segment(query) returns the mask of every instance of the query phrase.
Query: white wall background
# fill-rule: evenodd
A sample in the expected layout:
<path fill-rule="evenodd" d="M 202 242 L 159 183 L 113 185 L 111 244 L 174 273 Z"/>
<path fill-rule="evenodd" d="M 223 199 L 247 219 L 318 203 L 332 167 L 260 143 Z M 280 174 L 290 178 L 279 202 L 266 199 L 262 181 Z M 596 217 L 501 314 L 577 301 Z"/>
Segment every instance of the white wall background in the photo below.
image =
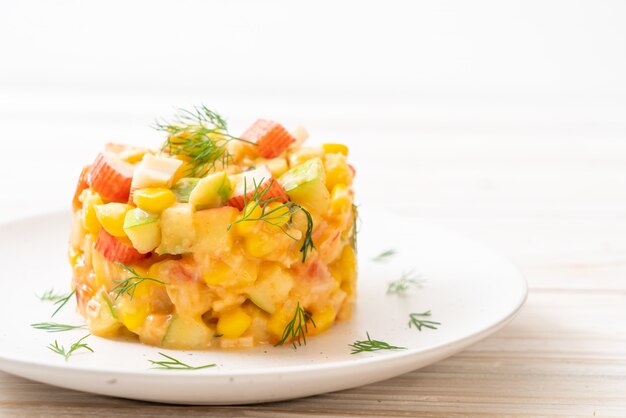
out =
<path fill-rule="evenodd" d="M 594 208 L 591 196 L 608 172 L 585 173 L 584 167 L 598 149 L 616 156 L 606 161 L 606 171 L 622 170 L 626 135 L 626 1 L 306 1 L 54 1 L 28 0 L 0 2 L 0 185 L 0 221 L 67 206 L 81 165 L 90 161 L 104 142 L 113 140 L 157 145 L 161 137 L 149 127 L 156 117 L 171 114 L 172 107 L 204 103 L 227 115 L 236 133 L 257 117 L 270 117 L 289 124 L 304 123 L 317 141 L 340 140 L 350 143 L 359 172 L 361 199 L 402 210 L 432 213 L 461 205 L 482 214 L 496 209 L 520 217 L 542 210 L 542 201 L 562 202 L 563 213 L 580 216 Z M 545 177 L 546 190 L 534 194 L 514 187 L 522 176 Z M 412 190 L 417 199 L 408 205 L 388 197 L 389 187 Z M 468 199 L 463 190 L 477 187 L 484 192 L 484 200 Z M 553 172 L 553 160 L 561 159 L 568 171 Z M 484 172 L 477 173 L 476 158 L 482 159 Z"/>

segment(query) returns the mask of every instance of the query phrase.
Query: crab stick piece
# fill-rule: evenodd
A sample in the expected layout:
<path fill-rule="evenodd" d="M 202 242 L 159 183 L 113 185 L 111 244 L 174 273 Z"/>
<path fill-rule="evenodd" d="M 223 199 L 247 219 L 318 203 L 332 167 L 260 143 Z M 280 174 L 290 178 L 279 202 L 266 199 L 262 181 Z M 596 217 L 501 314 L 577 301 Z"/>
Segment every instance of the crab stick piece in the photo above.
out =
<path fill-rule="evenodd" d="M 110 234 L 101 228 L 94 248 L 103 255 L 108 260 L 112 262 L 117 262 L 125 264 L 129 264 L 140 260 L 146 258 L 146 255 L 139 252 L 133 247 L 129 240 L 119 239 Z"/>
<path fill-rule="evenodd" d="M 283 188 L 278 181 L 274 179 L 267 167 L 263 166 L 260 168 L 246 172 L 240 175 L 227 205 L 235 207 L 240 210 L 243 210 L 245 203 L 251 200 L 260 200 L 260 203 L 272 199 L 284 203 L 288 201 L 288 197 Z"/>
<path fill-rule="evenodd" d="M 75 192 L 72 204 L 75 211 L 81 208 L 82 204 L 79 199 L 81 194 L 85 189 L 89 188 L 89 180 L 90 166 L 88 165 L 83 168 L 81 172 Z"/>
<path fill-rule="evenodd" d="M 130 193 L 131 183 L 133 178 L 134 166 L 122 160 L 112 153 L 106 151 L 99 154 L 92 166 L 89 173 L 89 177 L 91 188 L 107 201 L 120 202 L 127 203 Z"/>
<path fill-rule="evenodd" d="M 257 144 L 259 155 L 265 158 L 273 158 L 279 156 L 293 143 L 297 141 L 281 124 L 269 120 L 259 119 L 242 134 L 241 138 Z"/>

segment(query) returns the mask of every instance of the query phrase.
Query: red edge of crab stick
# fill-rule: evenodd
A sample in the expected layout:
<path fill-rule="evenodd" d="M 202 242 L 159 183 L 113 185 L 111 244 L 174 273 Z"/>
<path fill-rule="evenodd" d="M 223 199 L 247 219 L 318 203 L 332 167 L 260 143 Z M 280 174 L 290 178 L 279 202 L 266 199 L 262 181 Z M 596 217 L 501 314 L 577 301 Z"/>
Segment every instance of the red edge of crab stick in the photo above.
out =
<path fill-rule="evenodd" d="M 79 201 L 80 196 L 85 189 L 89 188 L 89 175 L 91 166 L 88 165 L 83 168 L 81 172 L 75 192 L 72 204 L 74 211 L 78 210 L 82 207 L 82 203 Z"/>
<path fill-rule="evenodd" d="M 263 193 L 269 186 L 269 191 L 263 195 L 263 202 L 274 198 L 283 203 L 288 202 L 288 197 L 280 184 L 274 178 L 270 178 L 265 180 L 262 185 L 258 187 L 258 194 Z M 231 197 L 228 202 L 228 205 L 236 208 L 241 211 L 244 208 L 245 202 L 253 198 L 256 190 L 250 190 L 245 197 L 245 200 L 243 193 Z"/>
<path fill-rule="evenodd" d="M 259 155 L 265 158 L 273 158 L 279 156 L 293 143 L 297 141 L 281 124 L 269 120 L 259 119 L 242 134 L 241 138 L 257 144 Z"/>
<path fill-rule="evenodd" d="M 128 264 L 145 258 L 149 255 L 139 253 L 130 243 L 126 243 L 118 239 L 107 232 L 103 229 L 101 229 L 96 240 L 95 249 L 103 255 L 108 260 L 112 262 L 118 262 L 124 264 Z"/>
<path fill-rule="evenodd" d="M 113 154 L 109 152 L 105 152 L 99 154 L 92 166 L 89 175 L 91 188 L 101 196 L 105 200 L 117 202 L 127 202 L 129 198 L 132 179 L 134 169 L 132 165 L 121 160 Z"/>
<path fill-rule="evenodd" d="M 355 177 L 356 175 L 356 170 L 354 166 L 350 164 L 348 164 L 348 166 L 352 173 L 352 176 Z"/>

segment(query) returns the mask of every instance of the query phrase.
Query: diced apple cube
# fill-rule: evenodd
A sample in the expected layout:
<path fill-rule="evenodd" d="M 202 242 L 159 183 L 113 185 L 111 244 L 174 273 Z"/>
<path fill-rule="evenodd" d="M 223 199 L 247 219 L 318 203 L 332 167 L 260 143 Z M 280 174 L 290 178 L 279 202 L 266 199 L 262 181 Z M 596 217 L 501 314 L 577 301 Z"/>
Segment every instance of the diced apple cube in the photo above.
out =
<path fill-rule="evenodd" d="M 197 178 L 190 178 L 186 177 L 179 180 L 175 183 L 171 189 L 174 193 L 178 202 L 183 203 L 189 203 L 190 194 L 197 185 L 201 179 Z"/>
<path fill-rule="evenodd" d="M 207 326 L 202 320 L 185 316 L 174 314 L 162 342 L 163 347 L 181 349 L 197 349 L 210 346 L 214 331 Z"/>
<path fill-rule="evenodd" d="M 328 208 L 330 200 L 330 194 L 325 184 L 326 181 L 324 167 L 320 158 L 313 158 L 293 168 L 284 174 L 279 180 L 283 188 L 291 200 L 316 213 L 324 213 Z"/>
<path fill-rule="evenodd" d="M 134 248 L 141 253 L 144 254 L 151 252 L 158 246 L 161 240 L 161 230 L 159 222 L 159 215 L 149 213 L 138 208 L 127 211 L 124 221 L 124 231 L 132 243 Z"/>
<path fill-rule="evenodd" d="M 191 192 L 189 196 L 189 202 L 192 207 L 197 210 L 207 209 L 220 207 L 226 204 L 232 191 L 231 183 L 226 172 L 220 172 L 203 177 Z"/>
<path fill-rule="evenodd" d="M 164 210 L 161 215 L 161 242 L 155 251 L 159 254 L 181 254 L 190 252 L 195 241 L 196 235 L 193 223 L 193 212 L 191 206 L 187 204 L 179 204 Z"/>
<path fill-rule="evenodd" d="M 115 336 L 122 324 L 117 318 L 114 312 L 112 304 L 106 292 L 100 290 L 87 304 L 86 311 L 90 332 L 101 337 L 110 337 Z"/>
<path fill-rule="evenodd" d="M 294 282 L 293 277 L 278 265 L 273 265 L 263 271 L 253 286 L 247 289 L 248 298 L 256 305 L 263 310 L 271 314 L 275 312 L 286 300 L 293 286 Z"/>
<path fill-rule="evenodd" d="M 235 207 L 225 206 L 224 207 L 209 209 L 196 212 L 193 216 L 194 227 L 197 235 L 197 239 L 193 247 L 194 253 L 207 254 L 215 254 L 219 252 L 226 252 L 232 249 L 234 230 L 229 230 L 228 226 L 237 219 L 239 212 Z"/>

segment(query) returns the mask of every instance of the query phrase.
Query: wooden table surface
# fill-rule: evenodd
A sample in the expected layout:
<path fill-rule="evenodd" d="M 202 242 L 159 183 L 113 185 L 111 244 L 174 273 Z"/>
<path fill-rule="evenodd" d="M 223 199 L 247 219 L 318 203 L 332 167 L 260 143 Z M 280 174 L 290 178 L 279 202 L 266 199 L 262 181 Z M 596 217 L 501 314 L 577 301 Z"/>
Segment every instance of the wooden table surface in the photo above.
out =
<path fill-rule="evenodd" d="M 626 152 L 625 127 L 617 123 L 597 130 L 592 124 L 580 125 L 571 122 L 560 124 L 511 125 L 492 129 L 489 124 L 463 126 L 453 129 L 419 123 L 394 134 L 398 142 L 379 151 L 381 159 L 396 162 L 358 174 L 364 200 L 371 202 L 387 201 L 384 188 L 372 190 L 363 186 L 383 174 L 395 179 L 398 190 L 413 188 L 416 198 L 408 204 L 389 203 L 390 209 L 439 222 L 484 242 L 514 261 L 526 275 L 530 290 L 528 301 L 518 317 L 501 331 L 457 355 L 427 367 L 387 381 L 340 392 L 273 404 L 230 407 L 184 407 L 152 404 L 93 395 L 53 387 L 0 373 L 0 416 L 39 416 L 166 417 L 171 415 L 273 417 L 310 416 L 586 416 L 625 416 L 626 412 Z M 356 165 L 365 165 L 372 154 L 356 145 L 359 137 L 375 138 L 387 129 L 383 125 L 369 127 L 367 133 L 351 131 L 349 126 L 334 125 L 334 129 L 351 144 Z"/>

